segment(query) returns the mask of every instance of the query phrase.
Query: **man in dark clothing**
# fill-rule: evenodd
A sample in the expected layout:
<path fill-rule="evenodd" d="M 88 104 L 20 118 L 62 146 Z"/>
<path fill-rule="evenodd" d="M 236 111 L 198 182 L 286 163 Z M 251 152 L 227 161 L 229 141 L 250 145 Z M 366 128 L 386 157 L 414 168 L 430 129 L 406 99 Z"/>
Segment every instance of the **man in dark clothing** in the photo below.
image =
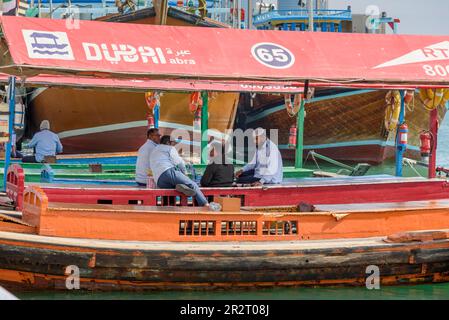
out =
<path fill-rule="evenodd" d="M 207 166 L 205 171 L 201 179 L 201 187 L 231 187 L 233 183 L 234 177 L 234 166 L 231 164 L 227 164 L 225 153 L 225 146 L 220 143 L 214 143 L 211 154 L 211 162 Z"/>

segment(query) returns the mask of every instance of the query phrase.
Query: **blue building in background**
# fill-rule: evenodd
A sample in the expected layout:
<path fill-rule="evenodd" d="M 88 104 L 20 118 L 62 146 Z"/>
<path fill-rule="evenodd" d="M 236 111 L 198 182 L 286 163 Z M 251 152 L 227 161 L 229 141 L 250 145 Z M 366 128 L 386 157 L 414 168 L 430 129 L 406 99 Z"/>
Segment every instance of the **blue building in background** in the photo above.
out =
<path fill-rule="evenodd" d="M 265 30 L 276 30 L 305 31 L 309 29 L 309 19 L 306 0 L 279 0 L 276 9 L 260 14 L 253 15 L 253 26 L 258 29 Z M 342 10 L 329 9 L 327 0 L 313 0 L 314 16 L 314 31 L 331 32 L 350 32 L 351 27 L 352 15 L 350 7 Z"/>

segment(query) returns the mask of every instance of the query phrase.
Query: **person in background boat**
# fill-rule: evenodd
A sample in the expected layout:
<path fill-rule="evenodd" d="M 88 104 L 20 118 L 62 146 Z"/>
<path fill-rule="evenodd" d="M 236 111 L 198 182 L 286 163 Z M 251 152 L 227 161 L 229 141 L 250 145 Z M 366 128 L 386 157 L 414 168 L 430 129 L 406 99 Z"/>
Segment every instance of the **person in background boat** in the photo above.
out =
<path fill-rule="evenodd" d="M 155 148 L 160 142 L 161 136 L 157 128 L 152 128 L 147 131 L 147 141 L 139 148 L 138 153 L 136 164 L 136 170 L 135 179 L 136 183 L 140 186 L 146 186 L 147 184 L 148 176 L 150 168 L 150 157 L 152 152 Z"/>
<path fill-rule="evenodd" d="M 211 161 L 207 166 L 203 175 L 201 179 L 201 186 L 206 187 L 231 187 L 233 183 L 234 179 L 234 167 L 232 163 L 227 163 L 226 158 L 225 145 L 218 142 L 212 143 L 211 157 Z"/>
<path fill-rule="evenodd" d="M 196 199 L 199 206 L 209 206 L 208 202 L 196 183 L 186 176 L 186 166 L 184 160 L 179 155 L 174 146 L 174 141 L 171 141 L 170 136 L 166 135 L 161 137 L 160 144 L 156 147 L 154 149 L 150 157 L 150 165 L 157 187 L 164 189 L 170 189 L 174 188 L 178 191 L 188 196 L 195 196 Z"/>
<path fill-rule="evenodd" d="M 48 120 L 43 120 L 40 125 L 40 131 L 35 134 L 32 139 L 28 145 L 29 148 L 34 148 L 35 152 L 34 156 L 26 156 L 22 158 L 22 162 L 40 163 L 44 161 L 46 157 L 55 157 L 57 153 L 62 153 L 63 147 L 57 134 L 53 133 L 50 129 L 50 124 Z"/>
<path fill-rule="evenodd" d="M 252 160 L 240 170 L 236 172 L 237 182 L 239 184 L 249 184 L 253 186 L 259 186 L 265 184 L 278 184 L 282 182 L 283 176 L 283 166 L 281 154 L 277 146 L 270 140 L 266 136 L 265 130 L 261 128 L 257 128 L 253 133 L 254 141 L 256 145 L 256 151 Z"/>

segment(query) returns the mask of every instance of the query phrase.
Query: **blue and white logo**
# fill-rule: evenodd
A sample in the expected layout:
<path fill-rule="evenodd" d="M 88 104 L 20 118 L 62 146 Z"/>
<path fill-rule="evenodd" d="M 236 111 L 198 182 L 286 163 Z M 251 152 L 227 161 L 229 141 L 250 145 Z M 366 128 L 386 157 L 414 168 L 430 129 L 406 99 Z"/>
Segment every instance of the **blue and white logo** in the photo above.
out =
<path fill-rule="evenodd" d="M 31 30 L 22 30 L 23 35 L 26 45 L 29 57 L 35 59 L 47 59 L 70 60 L 74 60 L 73 52 L 66 33 L 64 32 L 51 32 Z"/>
<path fill-rule="evenodd" d="M 258 43 L 253 46 L 251 50 L 253 56 L 257 61 L 266 66 L 271 68 L 280 69 L 285 69 L 290 67 L 295 63 L 295 58 L 291 51 L 284 47 L 280 45 L 273 43 L 268 43 Z"/>

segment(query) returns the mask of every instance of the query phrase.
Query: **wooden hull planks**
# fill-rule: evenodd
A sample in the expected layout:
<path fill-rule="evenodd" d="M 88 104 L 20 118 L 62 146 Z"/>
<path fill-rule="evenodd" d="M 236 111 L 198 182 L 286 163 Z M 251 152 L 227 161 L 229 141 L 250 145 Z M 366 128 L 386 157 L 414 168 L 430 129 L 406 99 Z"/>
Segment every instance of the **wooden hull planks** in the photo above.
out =
<path fill-rule="evenodd" d="M 331 241 L 297 241 L 272 243 L 241 243 L 237 246 L 232 243 L 205 243 L 197 244 L 181 243 L 122 242 L 120 247 L 113 241 L 54 238 L 35 236 L 28 236 L 24 239 L 13 234 L 0 232 L 0 284 L 6 287 L 15 287 L 31 290 L 66 290 L 66 266 L 75 265 L 80 269 L 80 288 L 87 290 L 179 290 L 231 288 L 250 288 L 280 286 L 364 286 L 369 273 L 366 268 L 371 265 L 379 266 L 381 285 L 411 284 L 449 281 L 449 240 L 430 241 L 421 243 L 386 243 L 382 238 L 354 239 Z"/>

